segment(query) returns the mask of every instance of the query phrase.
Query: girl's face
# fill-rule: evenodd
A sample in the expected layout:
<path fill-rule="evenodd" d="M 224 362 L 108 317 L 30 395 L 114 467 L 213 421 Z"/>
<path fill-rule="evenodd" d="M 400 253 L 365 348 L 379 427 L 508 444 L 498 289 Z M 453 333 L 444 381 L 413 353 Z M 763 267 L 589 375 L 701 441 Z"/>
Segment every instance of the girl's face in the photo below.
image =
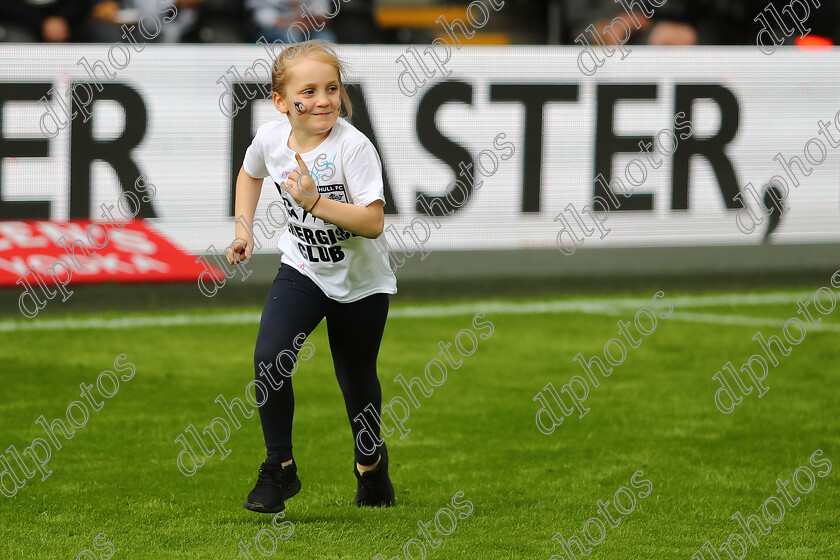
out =
<path fill-rule="evenodd" d="M 323 134 L 330 130 L 338 118 L 341 105 L 339 86 L 339 76 L 337 70 L 330 64 L 309 58 L 303 58 L 289 68 L 289 78 L 285 88 L 285 97 L 280 97 L 277 93 L 273 94 L 274 104 L 279 111 L 289 115 L 293 127 L 303 129 L 312 134 Z"/>

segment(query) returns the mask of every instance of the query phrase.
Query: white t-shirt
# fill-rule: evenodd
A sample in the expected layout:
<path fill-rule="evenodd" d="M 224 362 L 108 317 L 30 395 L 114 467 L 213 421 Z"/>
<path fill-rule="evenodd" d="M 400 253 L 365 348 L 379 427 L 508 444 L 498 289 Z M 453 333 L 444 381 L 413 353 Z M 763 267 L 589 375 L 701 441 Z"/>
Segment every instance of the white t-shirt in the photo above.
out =
<path fill-rule="evenodd" d="M 289 215 L 288 230 L 282 234 L 278 242 L 282 262 L 294 267 L 312 279 L 328 297 L 343 303 L 355 301 L 375 293 L 397 293 L 395 275 L 379 264 L 380 248 L 388 250 L 379 241 L 366 238 L 338 227 L 306 212 L 281 186 L 291 172 L 299 170 L 294 151 L 287 146 L 292 129 L 288 119 L 284 118 L 261 126 L 246 153 L 243 164 L 246 174 L 257 179 L 269 177 L 274 181 Z M 384 200 L 381 160 L 369 139 L 347 121 L 339 117 L 326 139 L 314 150 L 300 155 L 310 171 L 320 193 L 324 197 L 365 207 L 376 200 Z"/>

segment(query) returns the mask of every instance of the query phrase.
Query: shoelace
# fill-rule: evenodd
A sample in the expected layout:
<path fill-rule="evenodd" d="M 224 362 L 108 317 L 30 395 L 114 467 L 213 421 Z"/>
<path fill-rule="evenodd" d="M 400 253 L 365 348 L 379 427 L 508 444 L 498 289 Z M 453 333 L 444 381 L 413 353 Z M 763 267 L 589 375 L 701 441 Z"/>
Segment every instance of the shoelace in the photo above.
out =
<path fill-rule="evenodd" d="M 266 470 L 261 468 L 259 471 L 258 482 L 257 480 L 256 486 L 260 488 L 271 487 L 274 485 L 273 480 L 274 478 L 270 472 Z"/>
<path fill-rule="evenodd" d="M 256 485 L 258 487 L 272 487 L 279 483 L 281 485 L 286 485 L 287 479 L 291 476 L 290 472 L 284 469 L 275 469 L 269 470 L 264 468 L 260 468 L 258 478 Z"/>

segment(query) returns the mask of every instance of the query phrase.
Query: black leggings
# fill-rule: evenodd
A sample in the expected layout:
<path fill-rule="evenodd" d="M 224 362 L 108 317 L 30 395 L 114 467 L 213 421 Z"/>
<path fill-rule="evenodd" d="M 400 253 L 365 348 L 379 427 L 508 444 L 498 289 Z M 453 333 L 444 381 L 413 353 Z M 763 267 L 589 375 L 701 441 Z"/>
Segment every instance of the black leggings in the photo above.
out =
<path fill-rule="evenodd" d="M 389 306 L 389 294 L 376 293 L 354 302 L 341 303 L 331 299 L 309 278 L 290 266 L 283 264 L 280 268 L 269 293 L 261 318 L 254 356 L 256 379 L 264 385 L 269 385 L 263 369 L 267 368 L 276 384 L 283 382 L 278 389 L 268 388 L 266 401 L 258 408 L 267 450 L 271 454 L 279 454 L 279 459 L 285 462 L 293 458 L 291 437 L 294 408 L 294 397 L 290 372 L 307 375 L 292 368 L 292 354 L 296 363 L 304 338 L 300 334 L 308 336 L 326 316 L 329 340 L 336 376 L 344 397 L 346 409 L 353 432 L 356 462 L 363 465 L 370 465 L 376 462 L 379 453 L 365 454 L 358 446 L 358 434 L 365 427 L 361 422 L 352 420 L 369 405 L 375 407 L 378 417 L 381 412 L 381 388 L 377 375 L 376 363 Z M 370 426 L 378 432 L 373 436 L 379 440 L 379 425 L 373 421 Z M 309 357 L 309 346 L 302 348 L 304 360 Z M 257 403 L 266 396 L 257 391 Z"/>

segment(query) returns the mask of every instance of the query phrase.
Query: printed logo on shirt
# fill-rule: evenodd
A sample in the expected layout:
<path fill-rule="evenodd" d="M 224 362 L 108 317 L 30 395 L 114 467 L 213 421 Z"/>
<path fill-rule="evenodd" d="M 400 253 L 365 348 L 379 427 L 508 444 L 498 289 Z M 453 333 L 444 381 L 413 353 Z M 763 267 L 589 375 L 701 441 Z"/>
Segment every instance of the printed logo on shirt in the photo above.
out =
<path fill-rule="evenodd" d="M 321 219 L 313 216 L 296 204 L 291 196 L 286 192 L 282 186 L 275 181 L 275 185 L 290 216 L 304 223 L 309 217 L 314 224 L 320 223 L 325 226 L 329 224 Z M 321 195 L 327 198 L 345 203 L 350 203 L 345 186 L 342 184 L 334 184 L 332 185 L 317 185 L 316 187 Z"/>
<path fill-rule="evenodd" d="M 333 185 L 320 185 L 317 187 L 320 194 L 323 196 L 333 200 L 337 200 L 344 203 L 348 203 L 348 199 L 345 187 L 343 184 L 337 184 Z"/>
<path fill-rule="evenodd" d="M 339 262 L 344 260 L 346 256 L 340 243 L 352 237 L 357 237 L 357 234 L 345 230 L 339 227 L 333 226 L 324 228 L 303 226 L 290 222 L 287 230 L 298 240 L 297 245 L 301 255 L 311 263 L 324 262 Z"/>
<path fill-rule="evenodd" d="M 288 232 L 299 241 L 296 244 L 301 256 L 311 263 L 326 262 L 342 262 L 346 257 L 340 243 L 357 235 L 314 216 L 291 201 L 291 197 L 288 193 L 284 193 L 281 186 L 275 183 L 291 219 L 288 225 Z M 343 202 L 349 202 L 344 184 L 317 185 L 318 192 L 323 196 Z"/>

